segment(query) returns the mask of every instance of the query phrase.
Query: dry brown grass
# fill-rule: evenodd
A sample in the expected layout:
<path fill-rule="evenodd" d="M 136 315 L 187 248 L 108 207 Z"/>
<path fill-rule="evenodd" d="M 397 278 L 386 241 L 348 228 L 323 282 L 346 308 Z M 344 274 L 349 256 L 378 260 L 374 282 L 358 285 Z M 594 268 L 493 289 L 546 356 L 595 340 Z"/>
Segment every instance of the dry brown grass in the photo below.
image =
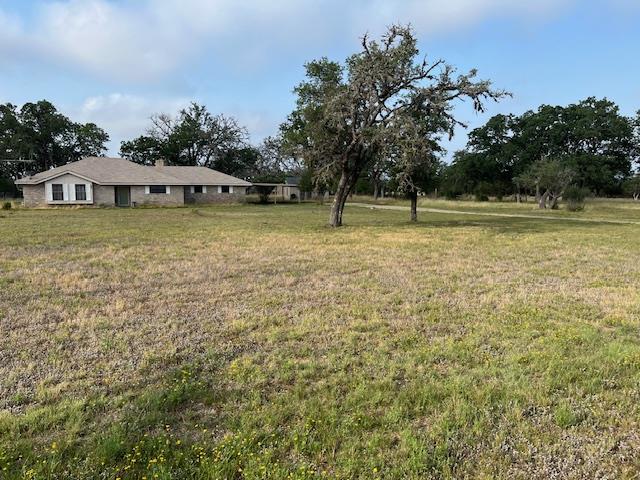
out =
<path fill-rule="evenodd" d="M 180 470 L 197 477 L 276 478 L 290 472 L 303 476 L 414 478 L 437 477 L 571 478 L 630 477 L 639 474 L 640 348 L 637 331 L 640 314 L 640 265 L 637 261 L 637 226 L 577 224 L 536 220 L 427 214 L 419 225 L 407 224 L 404 212 L 348 209 L 343 230 L 325 229 L 326 207 L 292 204 L 288 206 L 237 206 L 191 209 L 13 211 L 0 220 L 3 233 L 0 244 L 0 458 L 17 477 L 45 454 L 47 474 L 64 477 L 64 468 L 78 476 L 124 471 L 124 453 L 106 453 L 100 438 L 125 424 L 136 427 L 117 433 L 119 449 L 130 448 L 146 434 L 157 438 L 167 422 L 183 444 L 240 449 L 237 458 L 184 465 L 174 458 L 175 469 L 157 470 L 167 478 L 181 478 Z M 183 369 L 189 389 L 171 409 L 150 399 Z M 54 467 L 43 451 L 55 440 L 66 453 Z M 276 439 L 268 450 L 251 435 Z M 234 438 L 241 438 L 249 447 L 237 447 Z"/>

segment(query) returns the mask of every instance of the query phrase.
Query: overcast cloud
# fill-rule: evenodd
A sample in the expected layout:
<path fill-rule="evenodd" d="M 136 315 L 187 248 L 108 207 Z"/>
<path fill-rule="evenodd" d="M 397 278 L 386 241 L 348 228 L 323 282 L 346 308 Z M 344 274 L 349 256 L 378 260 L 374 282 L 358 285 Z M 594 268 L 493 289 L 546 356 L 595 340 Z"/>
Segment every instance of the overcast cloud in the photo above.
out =
<path fill-rule="evenodd" d="M 301 78 L 301 65 L 308 60 L 324 55 L 340 60 L 357 48 L 358 39 L 365 31 L 377 35 L 392 23 L 412 23 L 422 43 L 441 48 L 431 53 L 441 57 L 451 53 L 494 76 L 509 65 L 499 65 L 493 52 L 510 48 L 504 37 L 511 34 L 514 42 L 527 42 L 520 30 L 531 33 L 542 45 L 547 27 L 583 14 L 585 4 L 600 9 L 625 11 L 623 16 L 637 19 L 639 3 L 628 0 L 599 1 L 555 0 L 277 0 L 153 0 L 131 1 L 91 0 L 0 2 L 0 74 L 0 99 L 19 103 L 47 97 L 76 120 L 97 122 L 112 135 L 112 153 L 117 153 L 118 141 L 143 133 L 151 114 L 163 111 L 173 112 L 194 100 L 205 103 L 212 111 L 235 115 L 248 126 L 255 140 L 274 132 L 292 105 L 291 89 Z M 564 40 L 571 41 L 575 25 L 568 25 Z M 494 78 L 500 87 L 514 89 L 514 85 L 499 83 L 510 79 Z M 534 94 L 526 90 L 513 92 L 522 99 Z M 467 49 L 468 55 L 461 55 L 461 48 Z M 468 44 L 457 45 L 462 37 Z"/>

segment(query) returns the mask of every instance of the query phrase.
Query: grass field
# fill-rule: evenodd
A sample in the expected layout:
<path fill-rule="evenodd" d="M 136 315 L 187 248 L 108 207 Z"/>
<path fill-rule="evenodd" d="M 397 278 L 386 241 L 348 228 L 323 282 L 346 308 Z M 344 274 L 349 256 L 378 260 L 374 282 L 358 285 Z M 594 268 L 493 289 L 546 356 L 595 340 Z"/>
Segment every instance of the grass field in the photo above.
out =
<path fill-rule="evenodd" d="M 328 207 L 310 204 L 161 209 L 0 210 L 0 478 L 91 479 L 208 478 L 212 479 L 349 478 L 637 478 L 640 474 L 640 226 L 421 212 L 419 224 L 409 224 L 407 212 L 346 207 L 344 229 L 326 229 Z M 571 216 L 639 221 L 640 204 L 602 200 Z M 422 206 L 454 210 L 540 213 L 530 205 L 422 201 Z M 563 210 L 543 215 L 569 215 Z"/>

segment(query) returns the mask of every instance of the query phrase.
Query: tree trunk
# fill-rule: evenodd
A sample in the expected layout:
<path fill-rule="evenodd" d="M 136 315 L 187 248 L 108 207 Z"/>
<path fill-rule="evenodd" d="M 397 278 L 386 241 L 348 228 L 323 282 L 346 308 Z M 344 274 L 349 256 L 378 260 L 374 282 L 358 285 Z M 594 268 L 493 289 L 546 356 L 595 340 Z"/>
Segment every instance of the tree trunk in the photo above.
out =
<path fill-rule="evenodd" d="M 349 175 L 345 172 L 343 172 L 340 179 L 337 189 L 335 193 L 330 213 L 329 224 L 332 227 L 338 227 L 342 226 L 342 216 L 345 204 L 349 194 L 351 187 L 349 180 Z"/>
<path fill-rule="evenodd" d="M 548 196 L 549 196 L 549 192 L 547 190 L 545 193 L 537 198 L 539 208 L 541 209 L 545 209 Z"/>
<path fill-rule="evenodd" d="M 409 196 L 411 201 L 411 221 L 413 222 L 417 222 L 418 218 L 417 217 L 417 191 L 413 191 L 409 192 Z"/>
<path fill-rule="evenodd" d="M 535 188 L 535 198 L 537 203 L 540 203 L 541 197 L 539 184 L 536 181 Z M 543 208 L 542 206 L 541 208 Z"/>
<path fill-rule="evenodd" d="M 557 208 L 558 210 L 558 200 L 560 196 L 561 195 L 557 195 L 551 194 L 549 199 L 550 209 L 556 210 Z"/>
<path fill-rule="evenodd" d="M 377 200 L 379 197 L 379 188 L 377 180 L 374 180 L 374 200 Z"/>

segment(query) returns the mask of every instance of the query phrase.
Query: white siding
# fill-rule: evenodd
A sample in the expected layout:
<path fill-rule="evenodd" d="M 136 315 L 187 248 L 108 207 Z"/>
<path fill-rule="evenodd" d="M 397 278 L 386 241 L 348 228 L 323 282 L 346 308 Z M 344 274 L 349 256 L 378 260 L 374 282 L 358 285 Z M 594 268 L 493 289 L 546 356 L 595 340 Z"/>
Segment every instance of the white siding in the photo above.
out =
<path fill-rule="evenodd" d="M 92 183 L 89 181 L 71 174 L 65 174 L 45 182 L 45 196 L 47 203 L 54 204 L 82 204 L 84 205 L 93 203 L 93 192 Z M 63 188 L 63 201 L 53 201 L 52 186 L 54 184 L 62 184 Z M 85 185 L 86 196 L 87 200 L 76 200 L 75 195 L 75 185 L 79 184 Z"/>

